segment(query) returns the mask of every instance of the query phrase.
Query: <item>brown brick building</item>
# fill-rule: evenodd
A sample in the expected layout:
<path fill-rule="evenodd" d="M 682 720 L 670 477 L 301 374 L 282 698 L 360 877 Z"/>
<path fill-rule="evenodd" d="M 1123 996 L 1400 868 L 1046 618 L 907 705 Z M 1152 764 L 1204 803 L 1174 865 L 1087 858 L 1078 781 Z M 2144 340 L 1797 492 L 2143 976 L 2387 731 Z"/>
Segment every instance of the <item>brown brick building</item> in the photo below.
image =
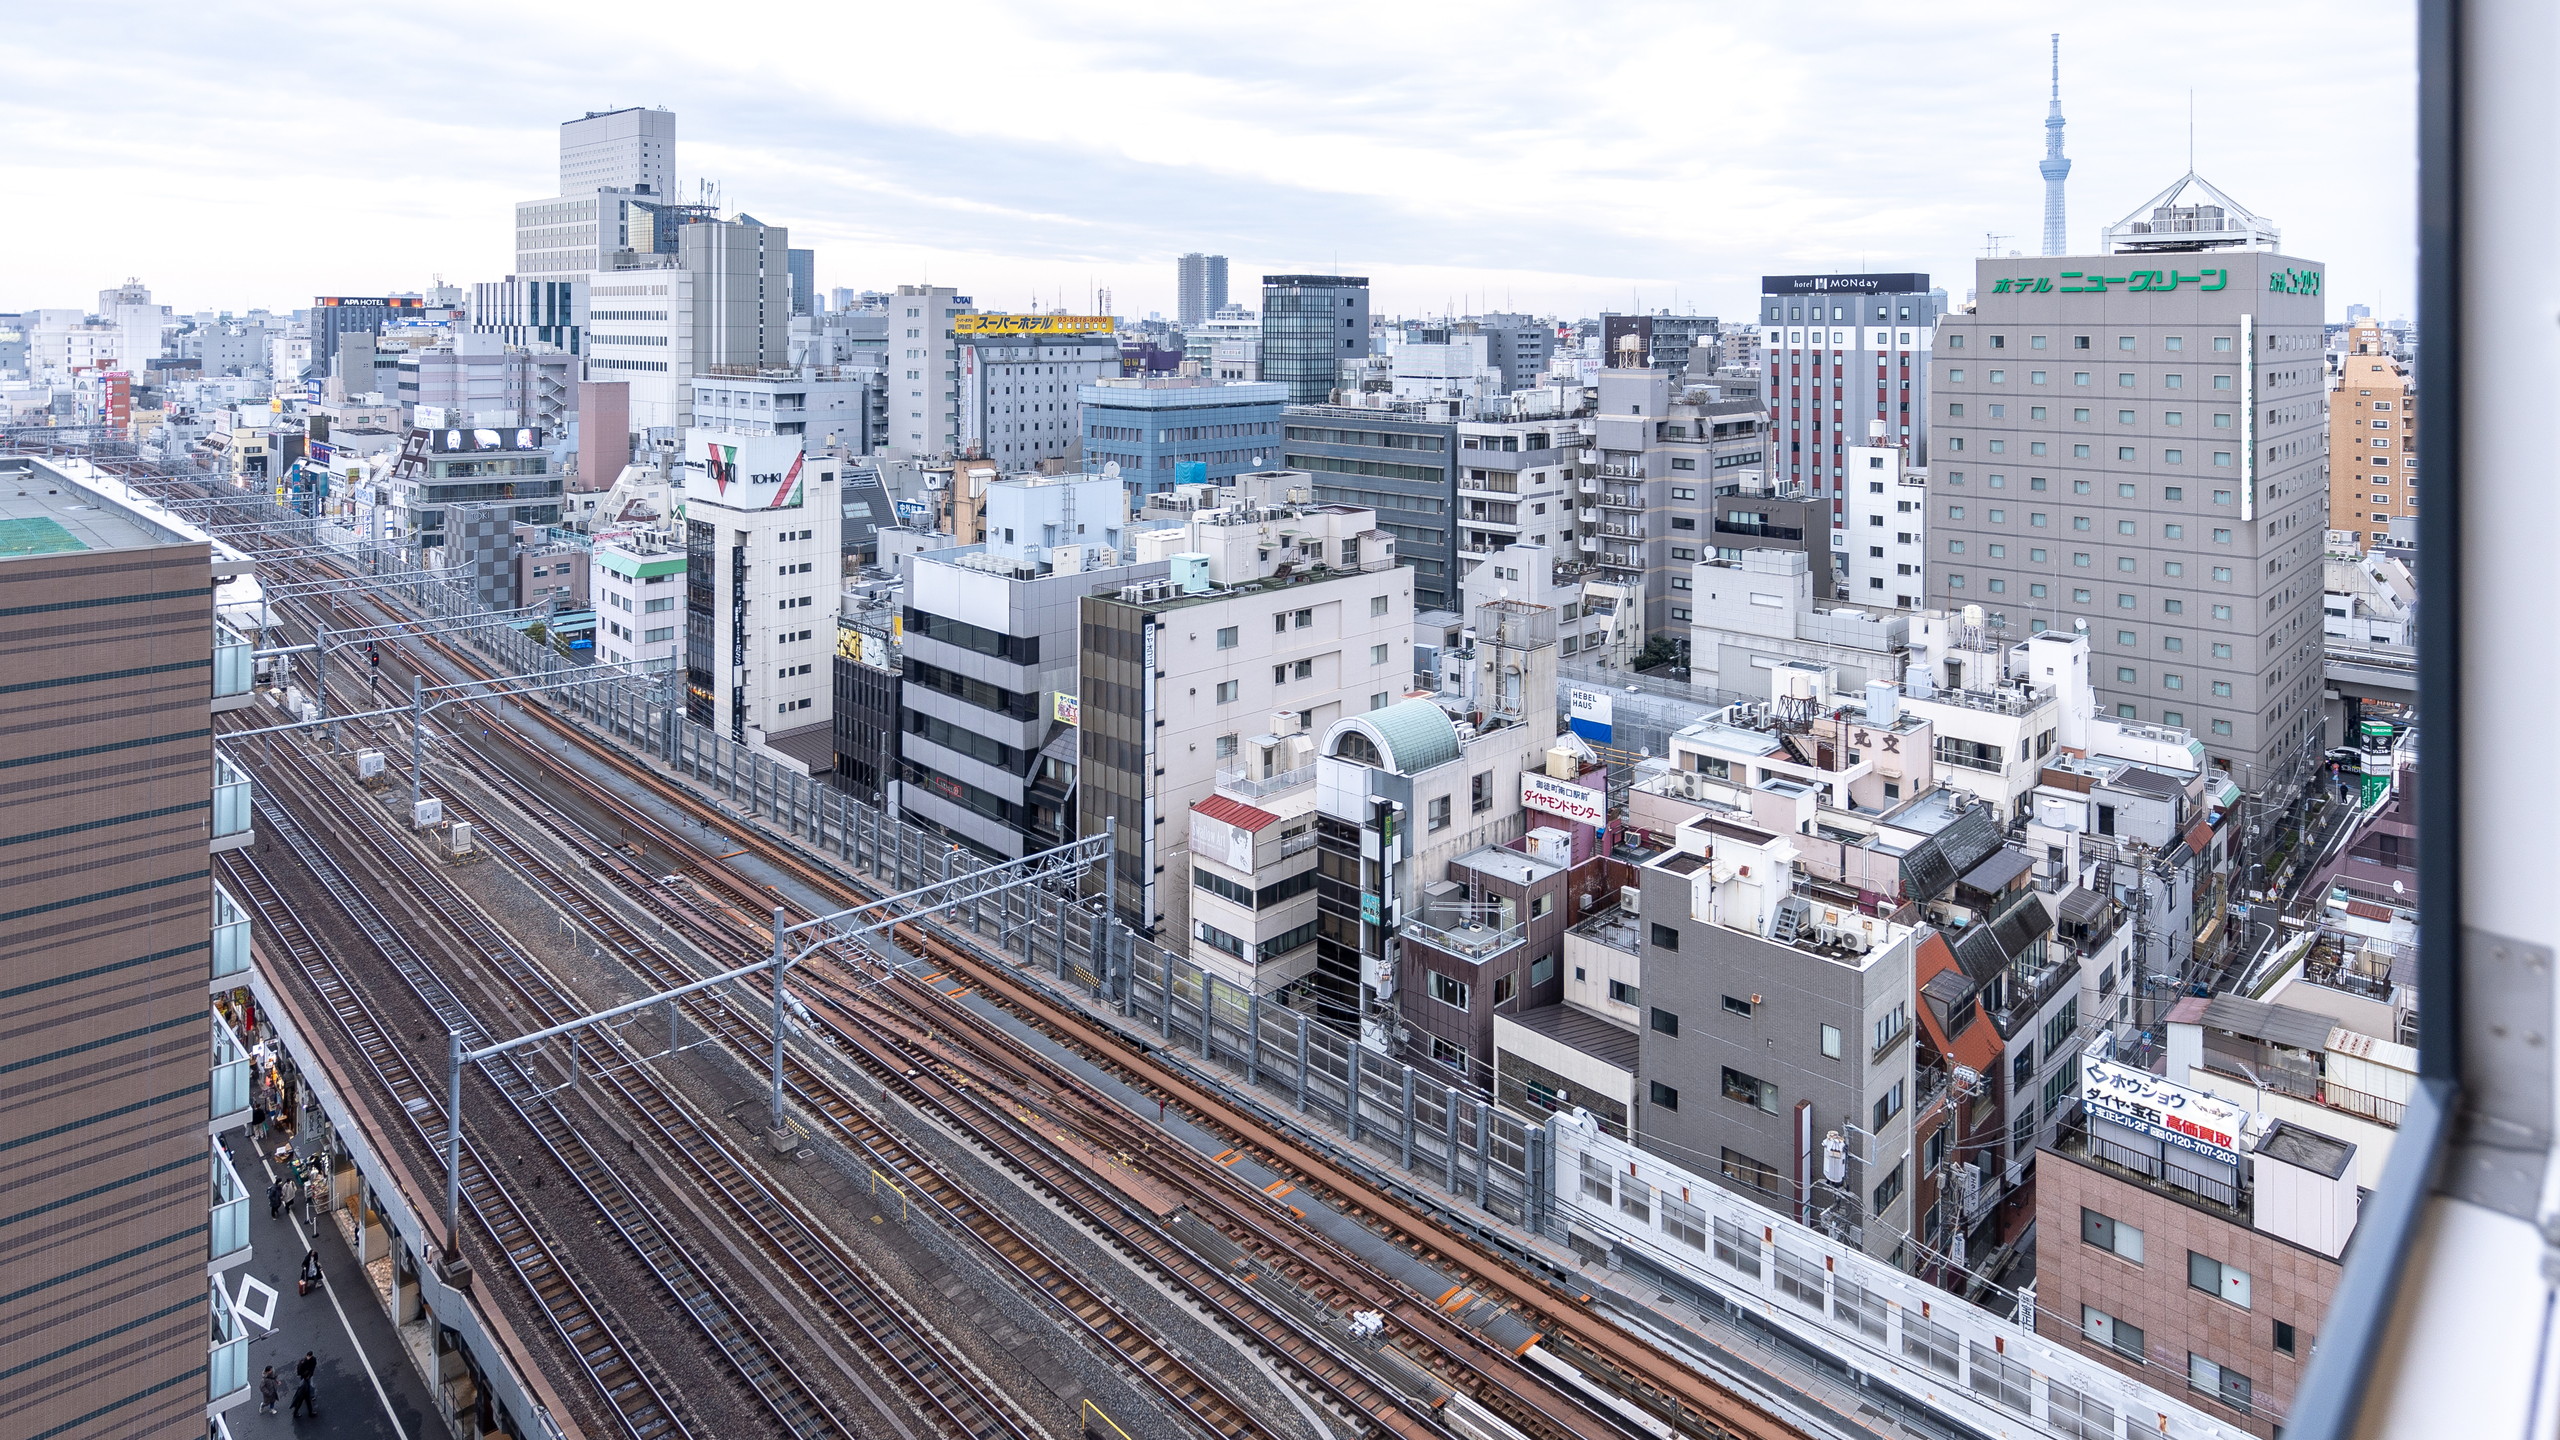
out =
<path fill-rule="evenodd" d="M 2255 1182 L 2221 1190 L 2199 1178 L 2197 1190 L 2149 1177 L 2104 1142 L 2092 1147 L 2086 1127 L 2067 1129 L 2060 1147 L 2039 1153 L 2036 1331 L 2261 1436 L 2273 1436 L 2288 1413 L 2341 1272 L 2338 1257 L 2262 1226 L 2272 1224 L 2305 1234 L 2340 1233 L 2292 1224 L 2304 1208 L 2335 1210 L 2317 1196 L 2342 1183 L 2352 1225 L 2353 1146 L 2277 1121 L 2254 1154 Z"/>
<path fill-rule="evenodd" d="M 0 1370 L 11 1378 L 8 1430 L 63 1439 L 204 1435 L 208 1411 L 246 1398 L 245 1347 L 208 1271 L 246 1259 L 245 1198 L 208 1129 L 245 1120 L 247 1061 L 209 1019 L 207 991 L 225 963 L 245 964 L 245 925 L 218 942 L 210 852 L 248 839 L 248 785 L 215 756 L 210 708 L 248 700 L 248 645 L 216 631 L 215 572 L 239 563 L 109 484 L 85 488 L 43 464 L 0 458 L 0 868 L 0 1030 L 9 1041 L 0 1099 L 0 1269 L 7 1279 Z"/>
<path fill-rule="evenodd" d="M 2350 327 L 2342 368 L 2330 396 L 2329 439 L 2330 528 L 2354 532 L 2367 545 L 2387 536 L 2390 520 L 2418 515 L 2419 440 L 2416 390 L 2382 328 L 2364 320 Z"/>

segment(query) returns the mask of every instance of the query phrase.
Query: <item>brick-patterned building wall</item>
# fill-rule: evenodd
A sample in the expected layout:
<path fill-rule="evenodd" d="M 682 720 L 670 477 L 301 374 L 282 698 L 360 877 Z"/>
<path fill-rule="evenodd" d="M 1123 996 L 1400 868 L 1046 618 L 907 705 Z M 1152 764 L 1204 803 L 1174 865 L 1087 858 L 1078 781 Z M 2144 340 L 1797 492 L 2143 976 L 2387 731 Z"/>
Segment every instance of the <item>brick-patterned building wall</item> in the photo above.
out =
<path fill-rule="evenodd" d="M 209 549 L 201 544 L 57 552 L 0 558 L 0 1030 L 8 1042 L 0 1105 L 0 1272 L 7 1276 L 0 1372 L 10 1376 L 6 1433 L 78 1439 L 205 1434 L 208 1353 L 207 1220 L 212 1197 L 206 1141 L 211 1034 L 206 997 L 211 916 L 208 843 L 213 757 L 209 711 L 213 617 Z"/>
<path fill-rule="evenodd" d="M 2037 1331 L 2262 1436 L 2272 1437 L 2290 1406 L 2341 1273 L 2338 1260 L 2246 1225 L 2232 1211 L 2139 1181 L 2074 1151 L 2045 1149 L 2037 1155 Z M 2190 1287 L 2190 1251 L 2248 1273 L 2251 1301 L 2246 1308 Z M 2253 1404 L 2245 1412 L 2189 1385 L 2192 1354 L 2247 1376 Z M 2084 1209 L 2142 1232 L 2139 1266 L 2084 1236 Z M 2084 1326 L 2084 1306 L 2141 1329 L 2146 1360 L 2138 1361 L 2092 1336 Z M 2292 1353 L 2278 1349 L 2278 1323 L 2292 1327 Z"/>

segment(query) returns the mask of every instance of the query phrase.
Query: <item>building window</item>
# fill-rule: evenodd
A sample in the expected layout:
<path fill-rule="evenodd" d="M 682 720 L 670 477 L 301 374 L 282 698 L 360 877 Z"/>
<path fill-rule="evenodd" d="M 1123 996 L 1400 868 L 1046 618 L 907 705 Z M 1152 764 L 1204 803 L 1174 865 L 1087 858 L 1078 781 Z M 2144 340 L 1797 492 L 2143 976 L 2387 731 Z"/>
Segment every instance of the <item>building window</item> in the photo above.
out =
<path fill-rule="evenodd" d="M 1680 1022 L 1678 1014 L 1658 1007 L 1653 1007 L 1650 1011 L 1650 1026 L 1655 1032 L 1674 1037 L 1680 1033 Z"/>
<path fill-rule="evenodd" d="M 2297 1355 L 2298 1341 L 2296 1329 L 2292 1323 L 2279 1320 L 2273 1322 L 2273 1348 L 2279 1353 L 2289 1356 Z"/>
<path fill-rule="evenodd" d="M 1677 1111 L 1679 1102 L 1679 1093 L 1676 1088 L 1657 1082 L 1649 1082 L 1649 1101 L 1653 1106 L 1666 1110 Z"/>
<path fill-rule="evenodd" d="M 1828 1059 L 1842 1059 L 1842 1033 L 1838 1027 L 1824 1023 L 1820 1028 L 1821 1053 Z"/>
<path fill-rule="evenodd" d="M 1899 1197 L 1904 1187 L 1904 1166 L 1898 1161 L 1889 1173 L 1874 1187 L 1871 1197 L 1873 1214 L 1881 1217 Z M 1909 1321 L 1906 1316 L 1906 1336 L 1908 1332 Z"/>
<path fill-rule="evenodd" d="M 1482 772 L 1471 777 L 1471 812 L 1481 814 L 1493 808 L 1494 801 L 1493 772 Z"/>
<path fill-rule="evenodd" d="M 2144 1262 L 2144 1235 L 2141 1230 L 2117 1221 L 2101 1213 L 2084 1207 L 2081 1211 L 2081 1229 L 2083 1242 L 2110 1252 L 2136 1265 Z"/>
<path fill-rule="evenodd" d="M 1777 1114 L 1779 1110 L 1779 1094 L 1776 1085 L 1724 1066 L 1721 1074 L 1722 1092 L 1726 1099 L 1754 1106 L 1769 1114 Z"/>
<path fill-rule="evenodd" d="M 1240 959 L 1244 957 L 1247 942 L 1204 922 L 1196 922 L 1196 934 L 1204 944 Z"/>
<path fill-rule="evenodd" d="M 1462 1073 L 1467 1069 L 1469 1054 L 1468 1048 L 1451 1040 L 1434 1036 L 1431 1045 L 1431 1055 L 1435 1061 Z"/>
<path fill-rule="evenodd" d="M 1660 1225 L 1666 1235 L 1692 1248 L 1703 1251 L 1707 1245 L 1707 1217 L 1702 1209 L 1675 1199 L 1666 1193 L 1660 1197 Z"/>
<path fill-rule="evenodd" d="M 1675 927 L 1657 922 L 1650 925 L 1650 941 L 1654 947 L 1677 952 L 1679 946 L 1679 933 Z"/>
<path fill-rule="evenodd" d="M 1760 1274 L 1760 1240 L 1757 1234 L 1730 1220 L 1718 1216 L 1713 1223 L 1713 1248 L 1716 1260 L 1755 1278 Z"/>
<path fill-rule="evenodd" d="M 1428 808 L 1428 831 L 1435 832 L 1448 828 L 1451 822 L 1451 797 L 1441 796 L 1430 800 Z"/>
<path fill-rule="evenodd" d="M 2251 1282 L 2248 1273 L 2191 1250 L 2188 1254 L 2188 1280 L 2190 1287 L 2215 1295 L 2244 1309 L 2249 1308 L 2251 1300 Z"/>
<path fill-rule="evenodd" d="M 1220 704 L 1231 703 L 1239 699 L 1240 681 L 1229 680 L 1218 684 L 1215 692 L 1216 702 Z"/>
<path fill-rule="evenodd" d="M 1430 975 L 1429 992 L 1433 999 L 1463 1011 L 1470 1009 L 1471 987 L 1468 983 L 1433 971 Z"/>
<path fill-rule="evenodd" d="M 1640 987 L 1625 981 L 1612 979 L 1608 983 L 1608 996 L 1611 1001 L 1631 1007 L 1636 1006 L 1640 1000 Z M 1581 970 L 1577 967 L 1577 979 L 1581 978 Z"/>
<path fill-rule="evenodd" d="M 1230 733 L 1217 737 L 1215 744 L 1215 756 L 1220 759 L 1233 758 L 1238 752 L 1240 738 L 1237 734 Z"/>
<path fill-rule="evenodd" d="M 1721 999 L 1722 1008 L 1728 1013 L 1748 1017 L 1755 1013 L 1755 1001 L 1729 995 L 1723 995 Z"/>
<path fill-rule="evenodd" d="M 2249 1378 L 2240 1372 L 2190 1351 L 2189 1356 L 2189 1388 L 2206 1394 L 2243 1413 L 2252 1413 L 2253 1387 Z"/>
<path fill-rule="evenodd" d="M 1370 613 L 1372 617 L 1383 617 L 1389 613 L 1390 605 L 1390 597 L 1382 595 L 1372 597 L 1370 604 Z"/>
<path fill-rule="evenodd" d="M 1730 1180 L 1772 1193 L 1779 1192 L 1782 1180 L 1775 1168 L 1759 1160 L 1725 1147 L 1721 1153 L 1720 1169 L 1723 1176 Z"/>
<path fill-rule="evenodd" d="M 1871 1117 L 1871 1131 L 1880 1132 L 1904 1109 L 1903 1081 L 1897 1080 L 1873 1103 Z"/>
<path fill-rule="evenodd" d="M 1223 650 L 1236 648 L 1238 644 L 1238 626 L 1220 627 L 1216 632 L 1216 648 Z"/>

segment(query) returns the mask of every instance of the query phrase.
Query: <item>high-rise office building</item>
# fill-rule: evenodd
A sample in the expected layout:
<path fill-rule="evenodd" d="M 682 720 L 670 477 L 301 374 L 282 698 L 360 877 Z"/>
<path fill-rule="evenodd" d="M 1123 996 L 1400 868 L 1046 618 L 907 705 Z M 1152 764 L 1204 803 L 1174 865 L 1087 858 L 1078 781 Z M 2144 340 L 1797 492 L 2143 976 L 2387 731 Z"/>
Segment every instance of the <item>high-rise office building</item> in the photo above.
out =
<path fill-rule="evenodd" d="M 885 361 L 888 424 L 885 443 L 914 456 L 955 455 L 960 445 L 960 401 L 959 342 L 954 332 L 955 317 L 974 310 L 973 301 L 948 287 L 903 285 L 889 298 Z"/>
<path fill-rule="evenodd" d="M 806 316 L 818 313 L 823 306 L 814 283 L 814 249 L 794 248 L 787 251 L 790 288 L 789 313 L 794 316 Z"/>
<path fill-rule="evenodd" d="M 2321 266 L 2276 252 L 2276 228 L 2208 189 L 2195 203 L 2182 203 L 2192 175 L 2110 230 L 2108 255 L 1979 260 L 1976 310 L 1942 320 L 1929 396 L 1941 437 L 1928 494 L 1929 604 L 1982 609 L 1990 632 L 2018 637 L 2048 627 L 2086 629 L 2099 704 L 2117 717 L 2191 729 L 2231 781 L 2249 794 L 2282 799 L 2319 729 L 2321 561 L 2327 512 Z"/>
<path fill-rule="evenodd" d="M 2361 544 L 2387 540 L 2392 520 L 2417 516 L 2419 444 L 2416 390 L 2386 331 L 2367 320 L 2352 324 L 2329 406 L 2330 441 L 2329 528 L 2355 533 Z"/>
<path fill-rule="evenodd" d="M 1837 502 L 1847 477 L 1848 448 L 1871 443 L 1873 421 L 1884 421 L 1886 441 L 1903 446 L 1919 464 L 1928 461 L 1930 360 L 1935 326 L 1946 307 L 1945 294 L 1919 273 L 1765 276 L 1760 307 L 1770 434 L 1767 478 Z"/>
<path fill-rule="evenodd" d="M 516 254 L 515 275 L 528 277 L 591 272 L 604 264 L 603 255 L 632 246 L 634 221 L 645 224 L 652 207 L 672 203 L 675 185 L 675 115 L 666 109 L 628 109 L 591 113 L 560 125 L 559 192 L 556 196 L 518 202 L 515 208 Z"/>
<path fill-rule="evenodd" d="M 1229 303 L 1228 257 L 1191 252 L 1180 257 L 1178 264 L 1178 323 L 1187 326 L 1213 317 Z"/>
<path fill-rule="evenodd" d="M 621 257 L 631 268 L 596 270 L 587 277 L 589 378 L 630 382 L 630 423 L 637 429 L 679 429 L 692 423 L 691 398 L 695 379 L 724 366 L 748 373 L 785 365 L 790 352 L 788 231 L 741 216 L 736 221 L 689 223 L 674 230 L 674 254 L 630 252 Z"/>
<path fill-rule="evenodd" d="M 249 1259 L 246 1191 L 219 1135 L 250 1120 L 249 1056 L 205 998 L 247 983 L 248 917 L 212 880 L 212 853 L 252 843 L 249 779 L 215 748 L 210 713 L 251 704 L 250 643 L 217 621 L 214 584 L 248 565 L 115 482 L 82 480 L 35 460 L 1 460 L 0 603 L 10 616 L 8 720 L 0 756 L 11 780 L 0 800 L 0 955 L 7 963 L 0 1022 L 16 1040 L 0 1129 L 10 1210 L 9 1333 L 0 1336 L 0 1364 L 12 1378 L 10 1432 L 66 1437 L 206 1434 L 208 1417 L 250 1397 L 248 1336 L 225 1296 L 224 1271 Z"/>
<path fill-rule="evenodd" d="M 1369 351 L 1369 281 L 1364 277 L 1317 275 L 1265 275 L 1262 314 L 1262 379 L 1288 384 L 1292 404 L 1328 404 L 1337 385 L 1342 361 L 1364 357 Z"/>
<path fill-rule="evenodd" d="M 605 188 L 622 188 L 664 197 L 674 194 L 675 182 L 676 118 L 671 110 L 631 107 L 605 112 L 591 112 L 560 125 L 560 194 L 565 196 Z"/>

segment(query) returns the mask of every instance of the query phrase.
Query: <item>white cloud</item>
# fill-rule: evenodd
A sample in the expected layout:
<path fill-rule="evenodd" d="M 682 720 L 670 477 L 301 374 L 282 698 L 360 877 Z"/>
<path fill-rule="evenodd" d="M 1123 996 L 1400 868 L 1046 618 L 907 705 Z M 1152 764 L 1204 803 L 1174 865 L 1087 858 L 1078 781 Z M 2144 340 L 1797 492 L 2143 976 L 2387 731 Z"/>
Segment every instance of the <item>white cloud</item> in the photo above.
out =
<path fill-rule="evenodd" d="M 1999 4 L 1312 4 L 1129 8 L 1070 0 L 765 9 L 707 35 L 698 4 L 507 6 L 464 0 L 423 19 L 238 7 L 62 7 L 17 18 L 0 47 L 13 87 L 0 97 L 0 182 L 42 221 L 0 228 L 0 307 L 74 304 L 130 273 L 179 306 L 299 305 L 313 295 L 496 277 L 509 265 L 511 202 L 553 189 L 555 122 L 589 108 L 662 103 L 678 111 L 681 168 L 818 251 L 822 285 L 882 286 L 932 276 L 1001 306 L 1109 285 L 1124 313 L 1171 308 L 1172 256 L 1193 248 L 1229 253 L 1242 289 L 1263 269 L 1339 269 L 1373 276 L 1383 311 L 1431 311 L 1460 298 L 1575 314 L 1640 303 L 1737 313 L 1767 270 L 1921 268 L 1961 294 L 1988 231 L 2036 249 L 2046 31 L 2063 31 L 2074 249 L 2184 169 L 2191 87 L 2202 172 L 2285 227 L 2288 251 L 2330 262 L 2332 302 L 2409 308 L 2413 258 L 2412 19 L 2406 0 L 2244 7 L 2172 0 L 2146 7 Z"/>

